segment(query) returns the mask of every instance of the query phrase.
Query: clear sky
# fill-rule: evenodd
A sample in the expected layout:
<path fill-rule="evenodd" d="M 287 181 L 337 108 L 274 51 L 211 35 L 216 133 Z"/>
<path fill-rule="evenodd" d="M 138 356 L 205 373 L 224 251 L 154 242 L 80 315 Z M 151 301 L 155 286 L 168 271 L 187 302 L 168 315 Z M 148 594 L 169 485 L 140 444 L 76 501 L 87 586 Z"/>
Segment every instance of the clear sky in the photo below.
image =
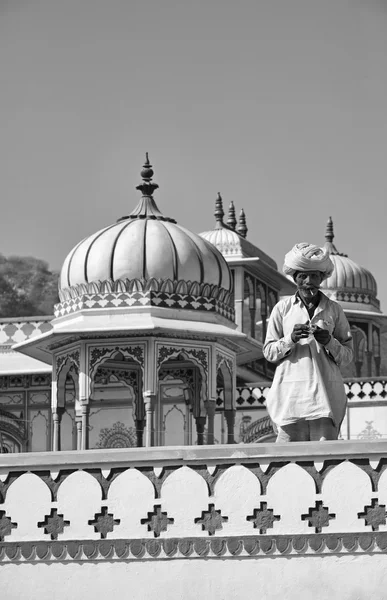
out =
<path fill-rule="evenodd" d="M 140 195 L 135 189 L 145 154 L 148 150 L 160 188 L 155 197 L 161 211 L 197 233 L 212 228 L 215 197 L 221 191 L 226 208 L 232 199 L 238 211 L 244 207 L 249 228 L 248 239 L 272 256 L 281 267 L 284 254 L 298 240 L 323 244 L 327 217 L 333 216 L 337 248 L 371 271 L 377 279 L 382 307 L 387 313 L 386 241 L 387 155 L 387 0 L 73 0 L 0 0 L 0 253 L 30 255 L 47 260 L 52 268 L 59 269 L 67 253 L 78 241 L 127 213 L 136 205 Z"/>

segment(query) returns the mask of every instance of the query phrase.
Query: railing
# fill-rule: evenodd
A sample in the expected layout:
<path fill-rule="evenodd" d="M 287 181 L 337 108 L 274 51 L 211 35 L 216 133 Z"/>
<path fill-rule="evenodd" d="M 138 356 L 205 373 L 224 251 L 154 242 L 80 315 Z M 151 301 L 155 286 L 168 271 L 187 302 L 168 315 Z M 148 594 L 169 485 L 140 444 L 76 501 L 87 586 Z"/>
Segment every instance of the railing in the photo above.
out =
<path fill-rule="evenodd" d="M 364 378 L 348 378 L 344 379 L 344 385 L 349 403 L 360 402 L 380 402 L 385 401 L 387 404 L 387 376 L 382 377 Z M 246 387 L 237 387 L 236 407 L 243 409 L 257 407 L 265 403 L 268 392 L 271 386 L 271 382 L 259 382 Z M 218 389 L 218 397 L 222 399 L 222 391 Z"/>
<path fill-rule="evenodd" d="M 53 318 L 52 316 L 38 316 L 34 317 L 4 318 L 0 319 L 0 346 L 11 346 L 15 344 L 26 340 L 51 330 L 52 328 L 51 322 Z"/>
<path fill-rule="evenodd" d="M 160 598 L 194 600 L 198 596 L 215 600 L 239 600 L 256 597 L 257 570 L 264 574 L 259 584 L 261 596 L 268 600 L 281 597 L 291 600 L 336 598 L 338 589 L 342 598 L 384 598 L 387 543 L 386 509 L 387 491 L 387 443 L 341 442 L 133 449 L 9 455 L 0 455 L 0 555 L 2 588 L 6 598 L 30 599 L 32 589 L 41 597 L 65 600 L 81 585 L 83 598 L 126 597 L 130 581 L 130 596 L 133 600 Z"/>

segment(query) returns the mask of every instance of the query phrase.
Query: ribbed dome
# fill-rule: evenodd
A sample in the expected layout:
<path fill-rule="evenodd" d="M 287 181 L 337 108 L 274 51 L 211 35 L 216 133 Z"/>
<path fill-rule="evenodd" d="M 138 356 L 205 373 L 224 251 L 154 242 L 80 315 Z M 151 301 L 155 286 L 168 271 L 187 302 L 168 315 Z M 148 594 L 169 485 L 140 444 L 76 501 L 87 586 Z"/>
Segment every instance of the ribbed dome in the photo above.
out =
<path fill-rule="evenodd" d="M 231 292 L 232 283 L 228 266 L 224 258 L 216 248 L 199 236 L 176 224 L 174 220 L 163 216 L 157 207 L 152 195 L 158 185 L 152 182 L 153 171 L 147 157 L 144 167 L 141 173 L 143 181 L 137 188 L 142 192 L 143 196 L 138 206 L 130 215 L 88 237 L 79 243 L 67 256 L 62 267 L 59 286 L 61 291 L 94 282 L 136 280 L 180 281 L 217 286 Z"/>
<path fill-rule="evenodd" d="M 345 302 L 353 302 L 363 304 L 372 304 L 379 308 L 379 302 L 377 299 L 377 283 L 371 272 L 357 264 L 346 255 L 339 252 L 333 242 L 334 236 L 332 219 L 329 218 L 327 225 L 325 246 L 328 250 L 335 268 L 331 276 L 322 283 L 322 289 L 332 292 L 336 299 Z"/>
<path fill-rule="evenodd" d="M 337 289 L 349 291 L 355 290 L 377 295 L 377 286 L 376 281 L 372 274 L 366 269 L 360 266 L 356 263 L 346 256 L 338 254 L 332 254 L 330 256 L 335 268 L 333 273 L 328 279 L 324 281 L 322 287 L 329 289 Z"/>

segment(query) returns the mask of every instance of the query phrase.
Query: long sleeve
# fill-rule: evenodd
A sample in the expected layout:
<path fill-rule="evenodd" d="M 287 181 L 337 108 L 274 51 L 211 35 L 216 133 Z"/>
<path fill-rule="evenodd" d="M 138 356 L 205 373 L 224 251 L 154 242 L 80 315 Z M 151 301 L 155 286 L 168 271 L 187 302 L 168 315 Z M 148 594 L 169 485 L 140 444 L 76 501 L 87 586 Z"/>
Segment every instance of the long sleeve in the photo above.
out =
<path fill-rule="evenodd" d="M 269 321 L 266 338 L 263 349 L 264 358 L 270 362 L 275 363 L 281 360 L 290 354 L 295 345 L 291 338 L 291 335 L 284 336 L 283 331 L 283 321 L 279 302 L 273 309 Z"/>
<path fill-rule="evenodd" d="M 351 363 L 353 356 L 353 342 L 348 321 L 341 306 L 337 305 L 338 313 L 334 331 L 329 342 L 325 345 L 325 349 L 331 354 L 338 366 L 346 366 Z"/>

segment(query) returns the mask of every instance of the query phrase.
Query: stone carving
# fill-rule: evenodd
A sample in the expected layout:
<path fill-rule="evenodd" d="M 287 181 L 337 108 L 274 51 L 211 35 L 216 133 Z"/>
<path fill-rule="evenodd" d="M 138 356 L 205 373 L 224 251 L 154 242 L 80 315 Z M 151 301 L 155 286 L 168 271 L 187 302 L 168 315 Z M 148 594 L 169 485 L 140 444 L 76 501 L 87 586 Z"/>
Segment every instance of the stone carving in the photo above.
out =
<path fill-rule="evenodd" d="M 60 372 L 64 364 L 69 360 L 74 364 L 75 370 L 77 374 L 79 373 L 80 363 L 80 354 L 79 350 L 75 350 L 75 351 L 60 355 L 60 356 L 56 357 L 56 374 L 58 378 Z"/>
<path fill-rule="evenodd" d="M 105 539 L 107 536 L 107 534 L 113 532 L 114 526 L 120 524 L 120 519 L 114 519 L 113 515 L 108 512 L 108 508 L 105 506 L 103 506 L 100 513 L 95 514 L 95 518 L 93 520 L 89 520 L 88 524 L 94 526 L 94 530 L 101 535 L 101 539 Z"/>
<path fill-rule="evenodd" d="M 279 521 L 281 517 L 273 514 L 273 510 L 267 508 L 267 502 L 261 502 L 259 510 L 254 508 L 253 515 L 245 517 L 247 521 L 253 522 L 254 528 L 259 529 L 259 534 L 266 534 L 268 528 L 273 528 L 275 521 Z"/>
<path fill-rule="evenodd" d="M 321 533 L 323 527 L 329 526 L 329 521 L 336 518 L 336 514 L 330 514 L 329 509 L 324 507 L 322 501 L 316 501 L 316 504 L 314 508 L 309 508 L 309 512 L 307 514 L 301 515 L 301 520 L 307 520 L 310 527 L 312 527 L 315 529 L 315 533 Z"/>
<path fill-rule="evenodd" d="M 11 518 L 7 517 L 5 511 L 0 510 L 0 541 L 4 541 L 4 537 L 10 535 L 12 530 L 13 529 L 17 528 L 17 523 L 11 522 Z"/>
<path fill-rule="evenodd" d="M 179 559 L 200 557 L 215 558 L 231 558 L 235 556 L 242 558 L 265 556 L 297 555 L 360 554 L 373 552 L 387 554 L 387 532 L 372 532 L 368 533 L 291 535 L 261 536 L 240 536 L 201 538 L 178 538 L 141 539 L 87 540 L 23 542 L 0 542 L 0 562 L 18 561 L 29 562 L 84 561 L 95 560 L 153 559 Z"/>
<path fill-rule="evenodd" d="M 176 354 L 182 353 L 188 355 L 186 356 L 191 357 L 201 364 L 204 369 L 207 370 L 208 364 L 208 353 L 204 350 L 199 350 L 194 348 L 163 346 L 159 348 L 157 361 L 158 367 L 169 358 Z"/>
<path fill-rule="evenodd" d="M 65 527 L 70 525 L 70 521 L 65 521 L 63 515 L 59 514 L 56 508 L 51 510 L 50 515 L 45 516 L 45 520 L 37 523 L 39 528 L 44 527 L 45 534 L 50 534 L 51 540 L 57 540 L 59 534 L 63 533 Z"/>
<path fill-rule="evenodd" d="M 147 279 L 136 279 L 130 280 L 108 280 L 76 285 L 59 291 L 61 302 L 54 307 L 54 313 L 56 317 L 65 315 L 73 311 L 95 308 L 110 308 L 140 306 L 148 305 L 193 310 L 217 311 L 230 319 L 234 319 L 234 312 L 232 295 L 230 291 L 216 285 L 180 280 L 160 279 L 151 278 Z"/>
<path fill-rule="evenodd" d="M 169 525 L 174 523 L 174 519 L 167 516 L 167 512 L 161 512 L 161 505 L 154 505 L 154 512 L 148 512 L 148 517 L 141 520 L 141 524 L 146 524 L 149 531 L 153 531 L 155 538 L 160 536 L 161 532 L 167 531 Z"/>
<path fill-rule="evenodd" d="M 359 433 L 357 437 L 358 439 L 369 440 L 375 440 L 382 437 L 382 434 L 381 434 L 377 431 L 373 425 L 373 421 L 366 421 L 366 427 Z"/>
<path fill-rule="evenodd" d="M 216 531 L 223 529 L 222 523 L 228 521 L 228 517 L 223 517 L 220 510 L 215 510 L 215 504 L 209 504 L 208 511 L 202 511 L 202 516 L 195 519 L 195 523 L 201 525 L 203 531 L 207 531 L 210 536 L 214 535 Z"/>
<path fill-rule="evenodd" d="M 371 506 L 364 506 L 364 513 L 358 513 L 358 517 L 364 519 L 367 526 L 371 526 L 373 531 L 378 531 L 380 525 L 386 525 L 386 505 L 379 505 L 378 500 L 373 498 L 371 501 Z"/>
<path fill-rule="evenodd" d="M 125 369 L 121 369 L 106 367 L 102 365 L 97 370 L 94 377 L 94 384 L 101 384 L 105 385 L 109 383 L 111 377 L 114 377 L 116 380 L 124 382 L 127 385 L 132 387 L 137 395 L 139 386 L 139 372 L 135 370 Z"/>
<path fill-rule="evenodd" d="M 181 369 L 177 368 L 170 368 L 166 369 L 162 369 L 159 374 L 159 381 L 162 381 L 168 377 L 181 380 L 188 385 L 191 390 L 193 390 L 195 386 L 195 373 L 194 369 L 190 368 Z"/>
<path fill-rule="evenodd" d="M 124 423 L 119 421 L 115 423 L 109 428 L 102 428 L 99 435 L 99 439 L 96 444 L 96 448 L 121 448 L 136 447 L 137 445 L 136 432 L 134 427 L 126 427 Z"/>
<path fill-rule="evenodd" d="M 140 346 L 126 346 L 120 347 L 116 346 L 115 348 L 111 347 L 95 347 L 91 349 L 90 356 L 90 372 L 91 374 L 94 367 L 104 356 L 116 354 L 114 353 L 119 352 L 134 359 L 138 363 L 143 367 L 144 361 L 144 357 L 143 348 Z"/>

